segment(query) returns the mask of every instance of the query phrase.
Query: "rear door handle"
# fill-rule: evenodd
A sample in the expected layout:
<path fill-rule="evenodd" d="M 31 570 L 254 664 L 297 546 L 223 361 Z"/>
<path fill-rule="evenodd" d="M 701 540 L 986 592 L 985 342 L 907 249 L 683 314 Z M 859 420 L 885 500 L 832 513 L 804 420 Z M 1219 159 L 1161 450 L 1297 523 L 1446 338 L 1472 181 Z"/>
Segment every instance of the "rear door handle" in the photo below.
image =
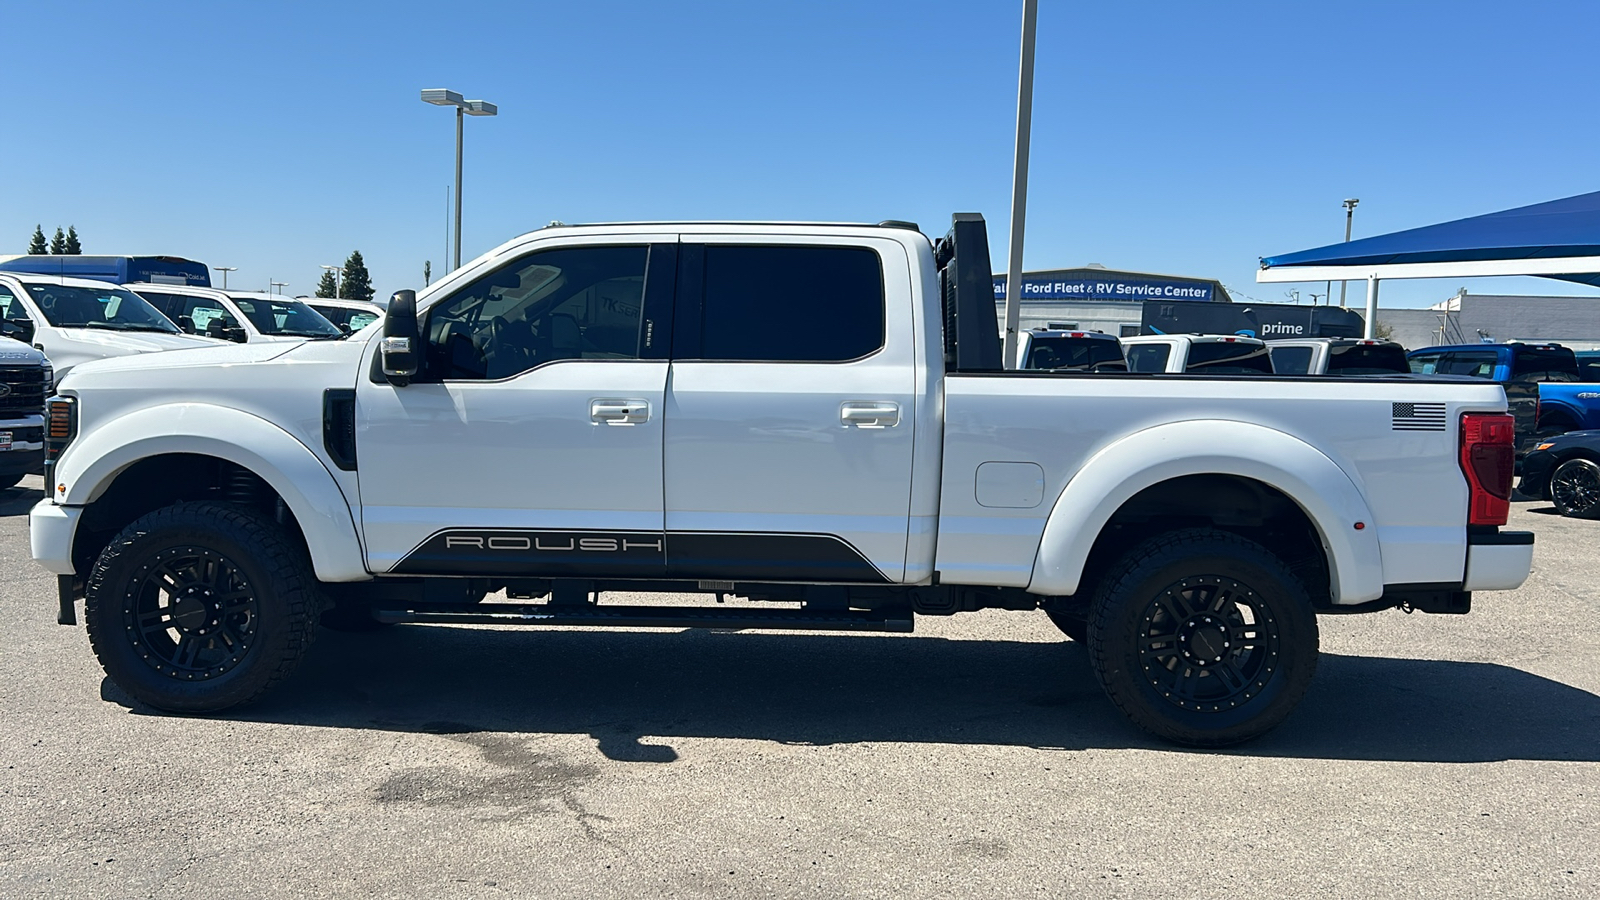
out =
<path fill-rule="evenodd" d="M 879 429 L 897 426 L 900 420 L 900 408 L 898 403 L 887 401 L 849 401 L 842 404 L 840 410 L 841 423 L 847 427 L 852 425 L 866 429 Z"/>
<path fill-rule="evenodd" d="M 627 399 L 606 398 L 590 400 L 590 416 L 592 424 L 601 425 L 637 425 L 648 421 L 650 417 L 650 403 L 642 399 Z"/>

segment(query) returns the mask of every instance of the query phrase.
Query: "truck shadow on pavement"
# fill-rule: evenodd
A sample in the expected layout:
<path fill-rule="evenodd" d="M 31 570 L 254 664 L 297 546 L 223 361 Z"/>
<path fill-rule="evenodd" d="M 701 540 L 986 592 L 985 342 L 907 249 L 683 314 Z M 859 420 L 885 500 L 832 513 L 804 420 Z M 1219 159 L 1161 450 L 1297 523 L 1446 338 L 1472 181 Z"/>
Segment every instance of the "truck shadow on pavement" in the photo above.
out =
<path fill-rule="evenodd" d="M 299 672 L 256 704 L 229 715 L 242 720 L 418 733 L 464 734 L 497 732 L 589 734 L 603 755 L 616 761 L 673 762 L 673 737 L 756 739 L 803 745 L 890 742 L 1023 746 L 1047 749 L 1126 748 L 1173 749 L 1133 728 L 1101 692 L 1081 645 L 911 636 L 849 636 L 695 631 L 678 635 L 630 632 L 497 630 L 402 626 L 377 635 L 322 633 Z M 1514 759 L 1600 761 L 1600 696 L 1516 669 L 1495 664 L 1324 654 L 1312 689 L 1288 723 L 1256 742 L 1228 751 L 1244 756 L 1395 761 L 1482 762 Z"/>
<path fill-rule="evenodd" d="M 44 491 L 22 487 L 16 487 L 10 489 L 0 490 L 0 517 L 23 516 L 27 515 L 34 505 L 44 498 Z"/>

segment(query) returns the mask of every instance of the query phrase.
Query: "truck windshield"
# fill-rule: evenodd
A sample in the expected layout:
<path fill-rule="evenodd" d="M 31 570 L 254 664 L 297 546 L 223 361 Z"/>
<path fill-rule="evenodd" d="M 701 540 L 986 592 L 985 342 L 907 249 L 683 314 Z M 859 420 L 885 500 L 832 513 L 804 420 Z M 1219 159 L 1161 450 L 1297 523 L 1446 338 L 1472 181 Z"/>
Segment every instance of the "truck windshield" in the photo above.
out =
<path fill-rule="evenodd" d="M 1328 375 L 1376 375 L 1405 374 L 1411 372 L 1404 349 L 1395 344 L 1381 344 L 1371 345 L 1355 344 L 1343 345 L 1333 344 L 1329 349 Z"/>
<path fill-rule="evenodd" d="M 1034 369 L 1088 369 L 1100 364 L 1124 362 L 1119 342 L 1101 338 L 1058 337 L 1035 337 L 1030 340 L 1028 357 L 1025 368 Z"/>
<path fill-rule="evenodd" d="M 25 284 L 26 289 L 51 326 L 69 328 L 90 328 L 179 334 L 179 329 L 146 301 L 130 291 L 114 287 L 98 288 L 45 284 Z"/>
<path fill-rule="evenodd" d="M 1514 353 L 1511 380 L 1526 382 L 1573 382 L 1581 380 L 1574 352 L 1566 347 L 1534 347 L 1518 346 Z"/>
<path fill-rule="evenodd" d="M 338 338 L 343 336 L 343 332 L 308 306 L 298 301 L 235 297 L 234 301 L 243 313 L 263 334 L 297 336 L 315 338 Z"/>
<path fill-rule="evenodd" d="M 1229 342 L 1196 342 L 1191 345 L 1185 372 L 1219 375 L 1246 374 L 1273 374 L 1273 368 L 1268 350 L 1264 345 L 1239 341 Z"/>

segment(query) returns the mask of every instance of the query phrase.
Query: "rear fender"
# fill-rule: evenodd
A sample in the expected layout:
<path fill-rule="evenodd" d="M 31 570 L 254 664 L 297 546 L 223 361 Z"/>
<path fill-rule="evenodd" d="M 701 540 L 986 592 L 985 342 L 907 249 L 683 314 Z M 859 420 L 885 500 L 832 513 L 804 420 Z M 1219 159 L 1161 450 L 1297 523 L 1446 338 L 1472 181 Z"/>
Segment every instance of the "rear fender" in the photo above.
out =
<path fill-rule="evenodd" d="M 102 496 L 120 473 L 138 461 L 166 454 L 196 454 L 231 461 L 261 477 L 283 499 L 303 531 L 316 575 L 321 581 L 349 581 L 370 579 L 349 503 L 331 473 L 304 443 L 265 419 L 237 410 L 205 404 L 186 403 L 146 408 L 98 425 L 72 442 L 58 463 L 50 489 L 63 506 L 87 506 Z"/>
<path fill-rule="evenodd" d="M 1377 599 L 1383 594 L 1383 565 L 1376 524 L 1359 488 L 1337 464 L 1310 444 L 1280 431 L 1245 422 L 1206 419 L 1162 425 L 1127 436 L 1100 450 L 1074 475 L 1060 495 L 1047 520 L 1028 591 L 1048 595 L 1068 595 L 1079 591 L 1085 565 L 1098 536 L 1118 509 L 1144 489 L 1175 478 L 1193 475 L 1230 475 L 1256 480 L 1280 491 L 1300 506 L 1317 530 L 1329 563 L 1330 593 L 1336 604 L 1351 604 Z"/>

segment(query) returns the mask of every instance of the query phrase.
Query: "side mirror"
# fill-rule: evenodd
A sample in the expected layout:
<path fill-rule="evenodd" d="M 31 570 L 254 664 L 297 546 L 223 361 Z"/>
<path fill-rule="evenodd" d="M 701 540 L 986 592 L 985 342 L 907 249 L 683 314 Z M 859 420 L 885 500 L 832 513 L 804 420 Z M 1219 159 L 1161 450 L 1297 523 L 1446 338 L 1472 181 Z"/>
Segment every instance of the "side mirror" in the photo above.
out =
<path fill-rule="evenodd" d="M 181 315 L 176 318 L 175 324 L 177 324 L 181 331 L 187 334 L 196 334 L 196 329 L 195 324 L 191 316 L 185 315 Z"/>
<path fill-rule="evenodd" d="M 384 321 L 384 335 L 380 342 L 382 371 L 386 379 L 396 387 L 405 387 L 418 372 L 421 346 L 419 325 L 416 312 L 416 293 L 410 290 L 401 290 L 393 295 L 387 308 Z"/>
<path fill-rule="evenodd" d="M 0 335 L 14 339 L 24 343 L 31 343 L 35 333 L 32 321 L 27 319 L 12 320 L 8 319 L 0 319 Z"/>
<path fill-rule="evenodd" d="M 241 326 L 226 329 L 225 333 L 228 340 L 240 343 L 247 343 L 249 339 L 247 330 Z"/>

